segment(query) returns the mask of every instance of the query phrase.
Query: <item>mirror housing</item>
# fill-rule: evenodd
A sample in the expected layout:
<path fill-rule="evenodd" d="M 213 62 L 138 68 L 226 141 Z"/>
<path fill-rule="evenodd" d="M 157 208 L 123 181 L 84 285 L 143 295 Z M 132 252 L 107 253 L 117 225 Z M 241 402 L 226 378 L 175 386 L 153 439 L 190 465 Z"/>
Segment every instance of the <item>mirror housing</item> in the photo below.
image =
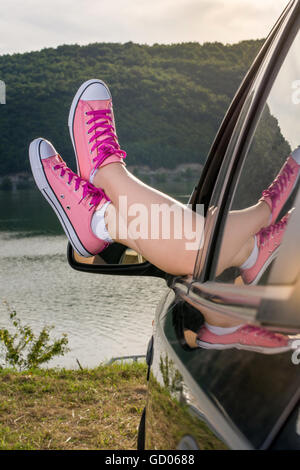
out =
<path fill-rule="evenodd" d="M 130 276 L 147 276 L 163 278 L 167 281 L 169 277 L 173 277 L 158 268 L 147 261 L 140 262 L 139 258 L 136 263 L 129 263 L 127 262 L 120 264 L 120 260 L 124 258 L 124 254 L 127 249 L 127 247 L 118 243 L 114 243 L 107 248 L 100 256 L 98 255 L 90 260 L 85 258 L 81 258 L 74 250 L 69 241 L 67 249 L 67 257 L 69 265 L 74 269 L 78 271 L 91 273 Z M 97 257 L 96 264 L 92 261 Z"/>

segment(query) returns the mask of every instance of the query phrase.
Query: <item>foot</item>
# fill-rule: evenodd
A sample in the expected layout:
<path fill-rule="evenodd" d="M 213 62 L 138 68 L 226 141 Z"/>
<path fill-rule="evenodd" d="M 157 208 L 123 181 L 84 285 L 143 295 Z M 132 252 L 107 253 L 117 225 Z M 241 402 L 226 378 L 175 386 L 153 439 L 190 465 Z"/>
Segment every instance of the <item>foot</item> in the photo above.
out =
<path fill-rule="evenodd" d="M 278 354 L 292 349 L 292 346 L 290 338 L 281 334 L 271 332 L 267 329 L 247 324 L 237 329 L 235 332 L 229 334 L 219 335 L 212 333 L 204 325 L 200 330 L 197 336 L 196 342 L 198 346 L 205 349 L 220 350 L 237 348 L 236 349 L 258 352 L 264 354 Z"/>
<path fill-rule="evenodd" d="M 96 237 L 91 230 L 91 220 L 95 210 L 99 208 L 109 200 L 102 190 L 94 187 L 93 185 L 82 179 L 68 168 L 51 143 L 41 138 L 37 138 L 30 144 L 29 153 L 30 162 L 32 171 L 36 184 L 55 212 L 68 238 L 76 252 L 82 256 L 89 257 L 98 253 L 108 246 L 108 243 Z"/>
<path fill-rule="evenodd" d="M 297 147 L 288 158 L 273 182 L 267 190 L 263 191 L 261 201 L 267 203 L 271 211 L 271 217 L 268 225 L 274 224 L 280 212 L 293 190 L 298 180 L 300 172 L 300 147 Z"/>
<path fill-rule="evenodd" d="M 256 238 L 258 247 L 258 256 L 253 266 L 247 269 L 240 269 L 242 278 L 245 284 L 257 284 L 263 274 L 272 261 L 276 258 L 286 229 L 289 217 L 292 211 L 289 211 L 279 222 L 263 229 L 256 234 Z"/>
<path fill-rule="evenodd" d="M 78 174 L 87 181 L 91 181 L 97 169 L 101 166 L 116 162 L 122 162 L 126 156 L 126 152 L 120 149 L 116 133 L 111 94 L 106 84 L 100 80 L 92 79 L 82 84 L 74 98 L 70 109 L 68 125 L 76 157 Z"/>

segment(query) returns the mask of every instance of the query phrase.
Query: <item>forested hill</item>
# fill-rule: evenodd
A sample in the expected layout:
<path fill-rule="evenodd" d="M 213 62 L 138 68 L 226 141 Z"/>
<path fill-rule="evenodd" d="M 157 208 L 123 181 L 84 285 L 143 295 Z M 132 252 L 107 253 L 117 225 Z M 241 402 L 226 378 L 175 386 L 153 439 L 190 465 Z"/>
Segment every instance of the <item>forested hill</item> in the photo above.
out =
<path fill-rule="evenodd" d="M 172 168 L 181 163 L 194 162 L 203 163 L 218 127 L 232 98 L 247 70 L 262 44 L 260 40 L 244 41 L 234 45 L 224 45 L 220 43 L 188 43 L 150 46 L 137 44 L 97 43 L 86 46 L 71 45 L 45 49 L 38 52 L 0 56 L 0 79 L 6 83 L 6 105 L 0 105 L 0 175 L 29 171 L 28 156 L 28 145 L 33 138 L 40 136 L 50 139 L 66 161 L 75 169 L 75 162 L 67 125 L 69 109 L 73 96 L 82 82 L 91 78 L 100 78 L 109 85 L 113 96 L 116 121 L 120 144 L 128 153 L 128 165 L 148 165 L 153 168 L 163 167 Z"/>

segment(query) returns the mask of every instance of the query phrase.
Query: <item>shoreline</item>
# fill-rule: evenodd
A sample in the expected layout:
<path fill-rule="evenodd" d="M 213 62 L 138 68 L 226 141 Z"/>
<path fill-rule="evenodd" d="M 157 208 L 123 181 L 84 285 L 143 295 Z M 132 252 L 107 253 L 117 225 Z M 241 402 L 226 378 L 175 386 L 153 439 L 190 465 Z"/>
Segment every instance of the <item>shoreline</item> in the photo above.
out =
<path fill-rule="evenodd" d="M 203 166 L 202 164 L 192 163 L 188 163 L 184 164 L 180 164 L 173 169 L 164 168 L 162 167 L 155 170 L 143 165 L 139 166 L 133 166 L 129 165 L 127 166 L 128 170 L 145 183 L 154 186 L 160 186 L 169 183 L 178 184 L 184 182 L 191 183 L 191 188 L 198 182 Z M 30 189 L 35 187 L 34 179 L 30 172 L 21 172 L 19 173 L 9 174 L 0 176 L 0 190 L 8 190 L 15 191 L 21 189 Z M 163 189 L 159 187 L 158 189 Z"/>

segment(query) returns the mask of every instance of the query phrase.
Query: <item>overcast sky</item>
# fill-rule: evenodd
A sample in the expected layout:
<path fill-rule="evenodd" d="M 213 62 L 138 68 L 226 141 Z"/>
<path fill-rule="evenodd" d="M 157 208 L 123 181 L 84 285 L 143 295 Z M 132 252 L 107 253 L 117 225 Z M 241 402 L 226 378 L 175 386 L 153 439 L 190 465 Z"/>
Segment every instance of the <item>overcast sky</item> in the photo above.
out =
<path fill-rule="evenodd" d="M 220 41 L 224 43 L 231 43 L 246 39 L 253 39 L 265 37 L 289 0 L 50 0 L 9 0 L 1 7 L 0 24 L 0 54 L 38 50 L 63 44 L 87 44 L 93 42 L 125 42 L 130 41 L 149 44 L 158 43 L 173 43 L 191 41 L 197 41 L 201 43 L 208 41 Z"/>

